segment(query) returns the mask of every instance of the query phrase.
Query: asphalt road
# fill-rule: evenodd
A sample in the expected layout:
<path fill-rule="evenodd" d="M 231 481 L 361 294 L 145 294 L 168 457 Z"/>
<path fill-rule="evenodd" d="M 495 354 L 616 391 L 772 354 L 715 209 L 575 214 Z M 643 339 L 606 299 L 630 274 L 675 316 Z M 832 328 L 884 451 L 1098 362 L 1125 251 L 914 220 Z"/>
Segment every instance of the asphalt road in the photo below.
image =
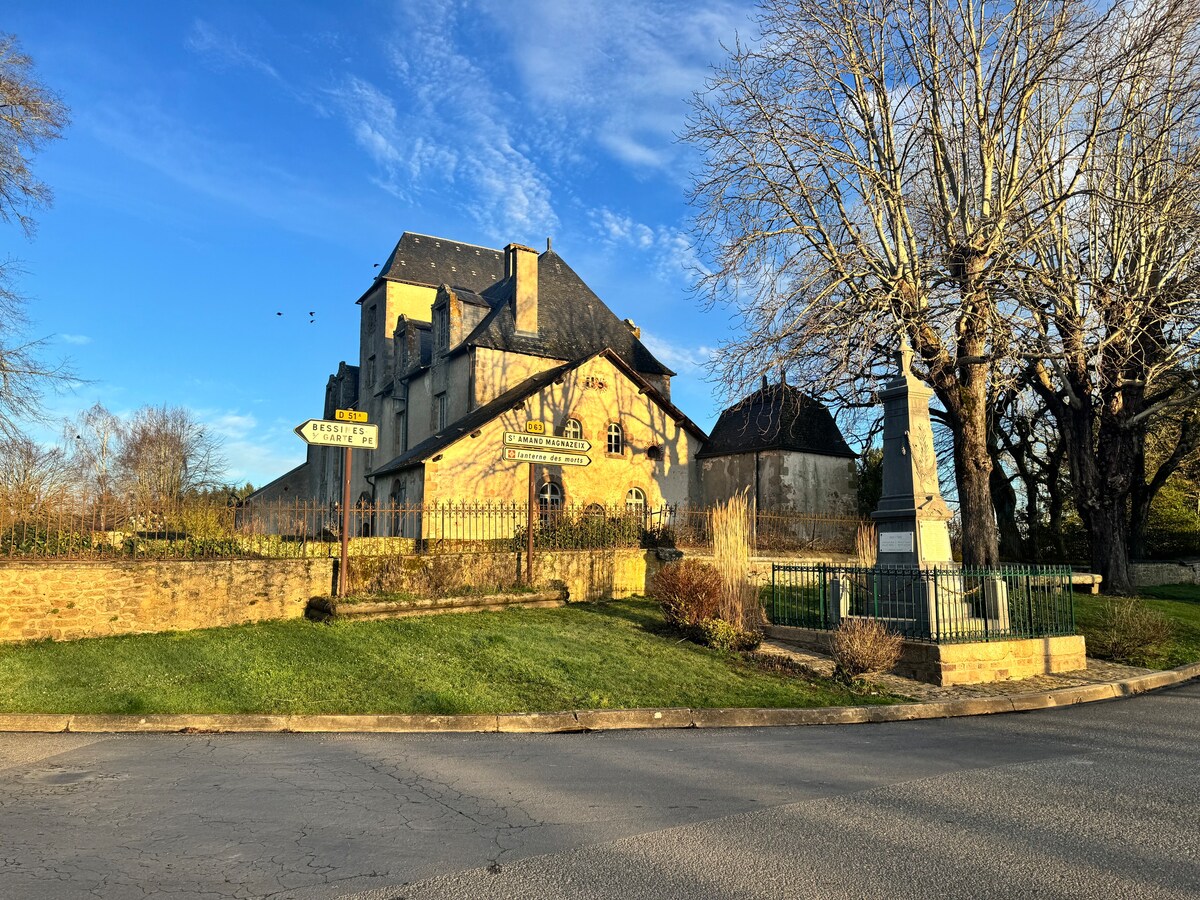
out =
<path fill-rule="evenodd" d="M 1128 700 L 1020 715 L 855 726 L 548 735 L 172 735 L 168 736 L 0 735 L 0 898 L 347 898 L 572 898 L 1173 898 L 1200 897 L 1200 683 Z"/>

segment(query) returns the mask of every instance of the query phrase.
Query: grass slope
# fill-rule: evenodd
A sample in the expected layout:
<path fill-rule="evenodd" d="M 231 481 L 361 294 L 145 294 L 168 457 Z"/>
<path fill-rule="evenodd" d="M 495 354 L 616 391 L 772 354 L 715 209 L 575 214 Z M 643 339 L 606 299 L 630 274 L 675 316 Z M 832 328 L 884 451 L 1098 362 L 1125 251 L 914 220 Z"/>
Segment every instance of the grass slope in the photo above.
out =
<path fill-rule="evenodd" d="M 636 600 L 544 610 L 516 610 L 324 625 L 298 620 L 187 632 L 88 639 L 67 643 L 37 642 L 0 648 L 0 711 L 60 713 L 426 713 L 435 714 L 551 711 L 575 708 L 693 707 L 806 707 L 890 702 L 887 698 L 860 696 L 833 684 L 765 673 L 735 656 L 717 653 L 661 633 L 662 620 L 655 603 Z"/>
<path fill-rule="evenodd" d="M 1146 662 L 1162 668 L 1170 668 L 1200 660 L 1200 586 L 1178 584 L 1139 588 L 1139 598 L 1147 607 L 1163 614 L 1174 623 L 1174 635 L 1159 657 Z M 1095 625 L 1108 598 L 1086 594 L 1076 594 L 1076 624 L 1085 637 Z"/>

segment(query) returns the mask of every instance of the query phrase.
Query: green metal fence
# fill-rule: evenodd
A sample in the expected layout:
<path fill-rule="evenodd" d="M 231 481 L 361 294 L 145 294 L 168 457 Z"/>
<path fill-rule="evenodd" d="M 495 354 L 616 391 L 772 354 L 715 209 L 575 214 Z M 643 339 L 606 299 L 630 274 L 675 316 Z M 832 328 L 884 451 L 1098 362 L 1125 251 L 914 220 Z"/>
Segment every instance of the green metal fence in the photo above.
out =
<path fill-rule="evenodd" d="M 941 643 L 953 643 L 1069 635 L 1075 633 L 1072 574 L 1066 567 L 1005 566 L 996 568 L 797 565 L 773 564 L 768 615 L 772 624 L 831 630 L 847 617 L 875 618 L 908 639 Z"/>

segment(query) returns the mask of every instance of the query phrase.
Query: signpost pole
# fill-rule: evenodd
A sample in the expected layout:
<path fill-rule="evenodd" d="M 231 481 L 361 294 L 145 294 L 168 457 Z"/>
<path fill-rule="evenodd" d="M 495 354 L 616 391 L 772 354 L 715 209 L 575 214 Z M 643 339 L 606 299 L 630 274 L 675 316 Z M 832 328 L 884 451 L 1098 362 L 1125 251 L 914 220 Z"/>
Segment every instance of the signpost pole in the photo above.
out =
<path fill-rule="evenodd" d="M 343 467 L 341 545 L 341 550 L 338 581 L 338 598 L 344 598 L 348 591 L 348 558 L 350 519 L 351 473 L 352 450 L 348 445 L 344 450 Z"/>
<path fill-rule="evenodd" d="M 529 587 L 533 587 L 533 556 L 534 538 L 533 529 L 535 520 L 534 515 L 536 500 L 536 493 L 534 465 L 531 461 L 528 465 L 528 494 L 527 517 L 526 554 L 526 582 Z"/>

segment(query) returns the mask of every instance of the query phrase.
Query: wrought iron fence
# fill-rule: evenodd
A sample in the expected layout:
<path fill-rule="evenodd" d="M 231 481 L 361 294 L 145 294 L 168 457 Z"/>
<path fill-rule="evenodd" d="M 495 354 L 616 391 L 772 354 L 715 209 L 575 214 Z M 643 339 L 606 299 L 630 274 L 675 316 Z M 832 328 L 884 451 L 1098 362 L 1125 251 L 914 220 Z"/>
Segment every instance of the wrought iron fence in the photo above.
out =
<path fill-rule="evenodd" d="M 28 511 L 0 510 L 0 559 L 278 558 L 339 556 L 342 518 L 339 505 L 309 501 L 284 501 L 235 505 L 205 500 L 143 508 L 116 504 L 63 503 Z M 525 548 L 529 517 L 526 503 L 468 502 L 411 505 L 359 504 L 349 511 L 350 554 L 358 556 L 462 552 L 519 552 Z M 708 509 L 679 505 L 643 506 L 535 506 L 533 520 L 535 550 L 676 547 L 701 550 L 711 547 Z M 756 553 L 804 553 L 852 554 L 858 518 L 814 516 L 766 510 L 756 514 L 752 536 Z"/>
<path fill-rule="evenodd" d="M 773 624 L 833 630 L 844 617 L 875 618 L 908 639 L 945 643 L 1056 636 L 1075 634 L 1072 576 L 1070 568 L 1009 566 L 984 569 L 961 567 L 936 568 L 774 564 L 772 568 L 771 596 L 767 614 Z"/>

